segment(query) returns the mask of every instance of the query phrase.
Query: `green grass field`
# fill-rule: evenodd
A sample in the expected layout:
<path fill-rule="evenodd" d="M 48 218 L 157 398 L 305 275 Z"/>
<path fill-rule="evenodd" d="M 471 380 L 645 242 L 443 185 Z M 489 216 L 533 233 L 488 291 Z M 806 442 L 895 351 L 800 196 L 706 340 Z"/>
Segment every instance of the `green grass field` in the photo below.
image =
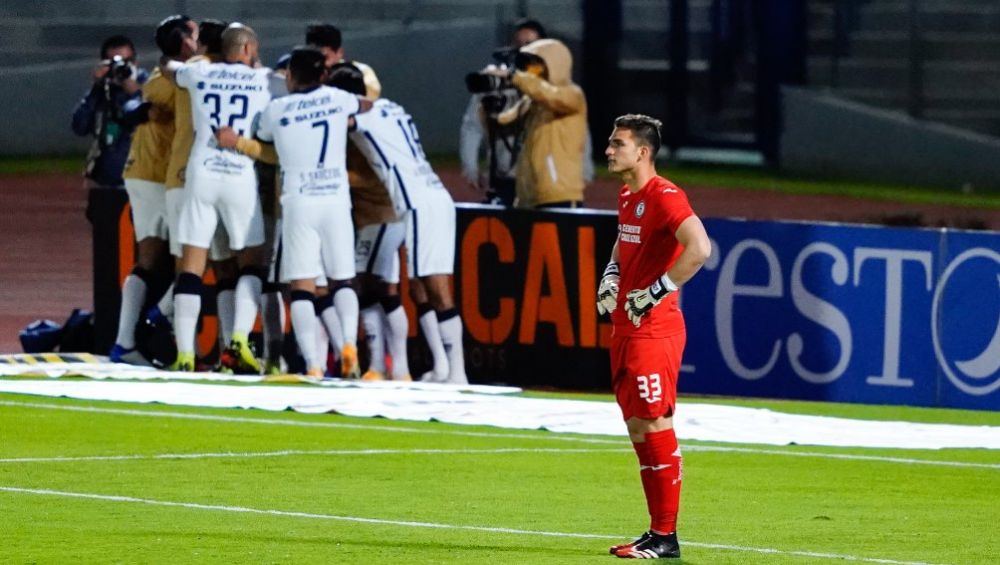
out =
<path fill-rule="evenodd" d="M 568 563 L 611 563 L 606 547 L 642 531 L 647 525 L 635 458 L 626 439 L 342 417 L 80 401 L 0 394 L 0 562 L 7 563 Z M 684 563 L 828 563 L 843 560 L 883 563 L 996 563 L 1000 557 L 1000 452 L 981 450 L 918 451 L 761 446 L 685 442 L 685 478 L 680 525 Z M 1000 414 L 819 404 L 727 400 L 731 403 L 797 412 L 977 424 L 1000 425 Z M 579 398 L 606 400 L 607 396 L 587 395 Z"/>

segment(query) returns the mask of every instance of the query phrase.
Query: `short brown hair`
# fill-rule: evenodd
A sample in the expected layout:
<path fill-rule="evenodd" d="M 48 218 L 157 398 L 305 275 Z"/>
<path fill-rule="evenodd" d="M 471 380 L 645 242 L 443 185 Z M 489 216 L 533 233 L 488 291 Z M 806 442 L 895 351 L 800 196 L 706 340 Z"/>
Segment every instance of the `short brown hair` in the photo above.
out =
<path fill-rule="evenodd" d="M 661 143 L 660 129 L 663 122 L 649 116 L 640 114 L 626 114 L 615 119 L 614 124 L 615 128 L 627 129 L 631 131 L 638 145 L 644 145 L 651 148 L 653 160 L 660 149 Z"/>

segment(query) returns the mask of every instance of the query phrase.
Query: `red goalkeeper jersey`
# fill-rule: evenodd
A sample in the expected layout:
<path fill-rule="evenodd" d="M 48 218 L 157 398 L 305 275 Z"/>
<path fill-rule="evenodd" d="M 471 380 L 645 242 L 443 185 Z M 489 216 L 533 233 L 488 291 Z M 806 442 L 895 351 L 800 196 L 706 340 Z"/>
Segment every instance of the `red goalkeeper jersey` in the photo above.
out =
<path fill-rule="evenodd" d="M 683 191 L 665 178 L 656 176 L 637 192 L 631 193 L 626 185 L 619 193 L 618 251 L 620 270 L 620 286 L 618 306 L 612 314 L 614 335 L 650 338 L 667 337 L 684 331 L 685 327 L 676 292 L 671 294 L 642 319 L 640 327 L 636 328 L 628 319 L 624 307 L 627 293 L 632 290 L 646 288 L 673 266 L 683 247 L 675 237 L 675 232 L 683 221 L 694 214 Z"/>

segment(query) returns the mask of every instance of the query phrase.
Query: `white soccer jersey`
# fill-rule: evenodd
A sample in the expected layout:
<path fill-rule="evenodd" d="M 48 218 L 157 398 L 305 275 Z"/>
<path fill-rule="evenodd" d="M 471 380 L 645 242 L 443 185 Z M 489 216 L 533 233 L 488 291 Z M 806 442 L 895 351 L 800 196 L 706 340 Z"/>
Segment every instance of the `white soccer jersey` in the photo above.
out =
<path fill-rule="evenodd" d="M 429 191 L 446 189 L 427 161 L 422 148 L 417 130 L 412 118 L 403 107 L 387 99 L 383 98 L 376 101 L 370 111 L 355 116 L 357 128 L 351 133 L 351 137 L 388 190 L 397 213 L 401 214 L 416 207 L 426 198 Z"/>
<path fill-rule="evenodd" d="M 261 140 L 275 144 L 282 172 L 282 199 L 297 196 L 340 196 L 350 206 L 350 200 L 346 164 L 346 148 L 349 117 L 360 109 L 359 98 L 345 91 L 327 86 L 321 86 L 310 91 L 294 93 L 271 102 L 262 114 L 256 136 Z"/>
<path fill-rule="evenodd" d="M 176 73 L 177 86 L 187 89 L 192 101 L 192 116 L 195 135 L 187 170 L 187 184 L 204 180 L 256 182 L 252 158 L 243 155 L 233 150 L 225 150 L 218 147 L 214 134 L 216 128 L 227 126 L 232 127 L 243 137 L 252 137 L 252 126 L 271 98 L 269 87 L 271 70 L 265 68 L 255 69 L 239 63 L 211 63 L 205 60 L 181 66 Z"/>

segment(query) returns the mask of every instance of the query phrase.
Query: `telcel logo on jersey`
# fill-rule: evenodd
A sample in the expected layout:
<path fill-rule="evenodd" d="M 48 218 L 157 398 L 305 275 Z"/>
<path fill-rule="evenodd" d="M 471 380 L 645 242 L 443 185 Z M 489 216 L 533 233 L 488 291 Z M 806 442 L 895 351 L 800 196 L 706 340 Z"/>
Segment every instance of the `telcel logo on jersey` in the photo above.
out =
<path fill-rule="evenodd" d="M 221 68 L 219 69 L 211 70 L 206 74 L 207 78 L 219 80 L 251 81 L 255 79 L 257 75 L 253 72 L 244 72 L 236 70 L 232 70 L 225 68 Z"/>
<path fill-rule="evenodd" d="M 300 100 L 295 105 L 295 110 L 305 110 L 330 103 L 332 99 L 330 95 L 326 95 L 319 98 L 308 98 Z"/>

